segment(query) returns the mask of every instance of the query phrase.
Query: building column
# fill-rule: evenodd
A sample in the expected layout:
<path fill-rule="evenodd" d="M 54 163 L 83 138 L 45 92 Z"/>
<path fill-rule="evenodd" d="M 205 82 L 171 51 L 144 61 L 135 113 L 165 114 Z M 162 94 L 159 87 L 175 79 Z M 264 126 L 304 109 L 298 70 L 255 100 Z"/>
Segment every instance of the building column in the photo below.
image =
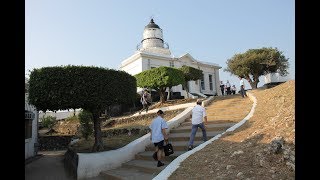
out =
<path fill-rule="evenodd" d="M 220 82 L 219 73 L 219 69 L 215 69 L 215 74 L 216 74 L 215 78 L 216 86 L 217 95 L 220 96 L 222 95 L 220 87 Z"/>

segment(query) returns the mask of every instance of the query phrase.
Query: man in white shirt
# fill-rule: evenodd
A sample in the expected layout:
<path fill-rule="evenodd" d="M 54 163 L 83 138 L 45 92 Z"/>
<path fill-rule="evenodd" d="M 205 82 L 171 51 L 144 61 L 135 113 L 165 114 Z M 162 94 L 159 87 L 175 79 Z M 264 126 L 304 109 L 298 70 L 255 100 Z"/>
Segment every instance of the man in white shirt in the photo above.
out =
<path fill-rule="evenodd" d="M 231 89 L 230 91 L 231 85 L 227 79 L 226 86 L 225 84 L 226 87 L 227 95 L 231 95 Z"/>
<path fill-rule="evenodd" d="M 220 81 L 220 87 L 222 95 L 223 97 L 224 95 L 224 90 L 225 92 L 224 88 L 225 90 L 225 84 L 224 86 L 223 81 Z"/>
<path fill-rule="evenodd" d="M 165 156 L 164 151 L 164 147 L 163 149 L 164 144 L 164 140 L 168 140 L 168 136 L 166 133 L 166 129 L 169 127 L 164 119 L 163 120 L 164 114 L 162 110 L 158 110 L 157 114 L 158 116 L 154 119 L 149 127 L 152 130 L 150 131 L 151 135 L 150 138 L 152 142 L 153 142 L 156 149 L 155 148 L 155 152 L 158 162 L 157 167 L 163 166 L 165 164 L 161 162 L 162 157 L 164 157 Z"/>
<path fill-rule="evenodd" d="M 189 150 L 193 149 L 193 144 L 196 133 L 198 128 L 201 128 L 203 137 L 203 141 L 207 141 L 207 137 L 206 132 L 205 125 L 203 121 L 203 118 L 207 124 L 207 116 L 205 108 L 201 106 L 202 104 L 202 100 L 198 99 L 196 103 L 197 105 L 193 108 L 192 113 L 192 128 L 189 142 L 188 149 Z"/>
<path fill-rule="evenodd" d="M 243 98 L 246 97 L 247 97 L 245 90 L 244 81 L 243 82 L 243 77 L 240 76 L 239 78 L 240 80 L 240 92 Z"/>

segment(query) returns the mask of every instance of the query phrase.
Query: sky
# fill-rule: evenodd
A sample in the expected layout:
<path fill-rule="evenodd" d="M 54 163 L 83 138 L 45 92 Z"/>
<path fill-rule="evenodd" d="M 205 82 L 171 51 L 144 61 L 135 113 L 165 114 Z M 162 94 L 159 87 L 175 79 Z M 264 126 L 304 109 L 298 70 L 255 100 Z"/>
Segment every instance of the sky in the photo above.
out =
<path fill-rule="evenodd" d="M 136 47 L 141 41 L 144 28 L 153 17 L 155 23 L 163 30 L 164 41 L 168 43 L 171 52 L 176 58 L 188 53 L 197 60 L 206 62 L 215 63 L 222 67 L 219 72 L 220 80 L 239 86 L 239 78 L 223 70 L 227 67 L 226 62 L 236 54 L 245 52 L 249 49 L 268 47 L 278 48 L 289 60 L 288 79 L 295 79 L 295 0 L 243 0 L 239 1 L 233 0 L 181 0 L 135 0 L 50 0 L 27 0 L 25 4 L 25 76 L 28 77 L 33 68 L 38 68 L 52 66 L 77 65 L 102 67 L 118 70 L 122 61 L 130 56 L 136 51 Z M 259 87 L 264 84 L 264 78 L 260 77 Z M 250 85 L 245 80 L 246 88 Z"/>

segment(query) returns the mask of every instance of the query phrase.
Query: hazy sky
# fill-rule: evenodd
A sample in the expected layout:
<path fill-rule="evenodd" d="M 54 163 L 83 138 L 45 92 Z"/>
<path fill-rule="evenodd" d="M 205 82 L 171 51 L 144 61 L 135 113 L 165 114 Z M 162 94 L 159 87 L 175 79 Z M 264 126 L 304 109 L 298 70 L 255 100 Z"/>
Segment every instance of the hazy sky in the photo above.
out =
<path fill-rule="evenodd" d="M 227 72 L 222 71 L 226 66 L 226 61 L 237 53 L 243 53 L 249 49 L 268 47 L 277 47 L 289 60 L 290 79 L 295 79 L 295 1 L 291 0 L 198 0 L 157 0 L 74 0 L 27 0 L 25 10 L 25 75 L 30 75 L 29 70 L 48 66 L 73 65 L 98 66 L 113 69 L 118 69 L 122 61 L 130 56 L 136 51 L 136 47 L 141 41 L 144 28 L 149 22 L 151 16 L 163 31 L 164 41 L 168 43 L 172 54 L 177 57 L 189 52 L 196 60 L 219 64 L 222 68 L 220 72 L 220 79 L 224 81 L 229 80 L 231 84 L 239 85 L 239 79 Z M 264 85 L 264 79 L 260 78 L 259 86 Z"/>

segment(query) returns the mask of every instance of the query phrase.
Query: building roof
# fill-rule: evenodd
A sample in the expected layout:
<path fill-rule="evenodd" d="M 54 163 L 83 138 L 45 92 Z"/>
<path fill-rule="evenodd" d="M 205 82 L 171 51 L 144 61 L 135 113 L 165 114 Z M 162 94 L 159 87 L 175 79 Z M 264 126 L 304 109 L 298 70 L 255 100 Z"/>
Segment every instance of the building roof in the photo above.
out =
<path fill-rule="evenodd" d="M 153 19 L 152 18 L 147 26 L 145 26 L 145 29 L 150 28 L 156 28 L 160 29 L 160 27 L 156 24 L 155 24 Z"/>

